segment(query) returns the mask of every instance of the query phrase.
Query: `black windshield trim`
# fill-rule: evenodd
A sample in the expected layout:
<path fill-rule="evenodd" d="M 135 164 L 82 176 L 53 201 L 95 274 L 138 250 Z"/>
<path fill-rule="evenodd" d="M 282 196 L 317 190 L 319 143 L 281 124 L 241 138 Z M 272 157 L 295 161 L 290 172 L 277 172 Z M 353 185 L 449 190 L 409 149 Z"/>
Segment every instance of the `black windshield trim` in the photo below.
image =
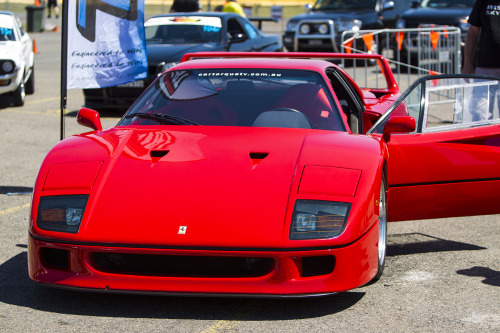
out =
<path fill-rule="evenodd" d="M 123 117 L 126 118 L 133 118 L 135 117 L 151 119 L 163 124 L 189 125 L 200 125 L 184 118 L 180 117 L 171 115 L 163 114 L 155 114 L 136 112 L 137 113 L 128 114 Z"/>

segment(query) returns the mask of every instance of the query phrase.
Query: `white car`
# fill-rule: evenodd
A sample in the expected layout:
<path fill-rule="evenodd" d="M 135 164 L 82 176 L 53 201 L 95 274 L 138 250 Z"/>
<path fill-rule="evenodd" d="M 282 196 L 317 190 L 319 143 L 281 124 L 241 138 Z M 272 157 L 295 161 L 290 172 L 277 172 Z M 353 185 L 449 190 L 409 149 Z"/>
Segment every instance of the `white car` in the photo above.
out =
<path fill-rule="evenodd" d="M 30 37 L 23 28 L 20 20 L 14 13 L 6 11 L 0 11 L 0 99 L 5 98 L 6 94 L 12 94 L 13 102 L 15 106 L 20 106 L 24 105 L 25 95 L 34 93 L 34 60 L 33 43 Z"/>

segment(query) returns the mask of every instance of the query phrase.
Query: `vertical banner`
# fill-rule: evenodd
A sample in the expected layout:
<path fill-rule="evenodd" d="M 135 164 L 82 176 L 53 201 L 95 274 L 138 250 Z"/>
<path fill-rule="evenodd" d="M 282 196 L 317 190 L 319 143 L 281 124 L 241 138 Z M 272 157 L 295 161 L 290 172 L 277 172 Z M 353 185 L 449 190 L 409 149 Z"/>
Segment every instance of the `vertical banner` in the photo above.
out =
<path fill-rule="evenodd" d="M 144 29 L 144 0 L 75 0 L 68 2 L 68 30 L 67 53 L 67 88 L 96 88 L 113 86 L 133 81 L 147 77 L 147 62 Z"/>

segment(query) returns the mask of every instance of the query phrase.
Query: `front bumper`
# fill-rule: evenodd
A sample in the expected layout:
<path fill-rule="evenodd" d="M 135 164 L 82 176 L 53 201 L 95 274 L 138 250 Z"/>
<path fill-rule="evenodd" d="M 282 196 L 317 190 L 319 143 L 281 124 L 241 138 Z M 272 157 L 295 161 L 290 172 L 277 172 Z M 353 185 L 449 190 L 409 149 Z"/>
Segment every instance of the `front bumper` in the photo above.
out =
<path fill-rule="evenodd" d="M 283 37 L 283 43 L 287 50 L 293 52 L 333 52 L 337 53 L 341 51 L 340 42 L 340 34 L 336 33 L 333 21 L 329 20 L 309 20 L 305 21 L 301 21 L 297 24 L 297 28 L 293 31 L 286 31 Z M 327 25 L 329 30 L 327 34 L 322 34 L 315 31 L 307 34 L 302 34 L 298 28 L 303 24 L 308 24 L 312 26 L 315 26 L 323 24 Z"/>
<path fill-rule="evenodd" d="M 369 282 L 377 272 L 377 258 L 378 224 L 375 224 L 364 236 L 352 243 L 342 247 L 328 248 L 286 249 L 192 249 L 118 245 L 71 243 L 42 239 L 30 234 L 28 257 L 29 275 L 32 280 L 41 283 L 66 288 L 84 289 L 92 291 L 194 295 L 270 297 L 285 297 L 290 296 L 301 297 L 324 295 L 356 288 Z M 135 262 L 123 265 L 106 264 L 100 259 L 96 259 L 96 253 L 112 259 L 123 256 L 136 259 L 152 257 L 158 259 L 175 257 L 190 262 L 205 258 L 224 258 L 232 263 L 232 259 L 253 258 L 261 258 L 265 264 L 249 274 L 243 274 L 231 272 L 208 274 L 201 268 L 199 273 L 195 268 L 176 272 L 167 267 L 154 271 L 147 269 L 141 272 L 138 268 L 143 267 L 142 263 Z"/>
<path fill-rule="evenodd" d="M 16 68 L 13 73 L 4 75 L 0 75 L 0 94 L 10 93 L 15 91 L 19 86 L 21 82 L 22 78 L 19 74 L 20 73 L 19 68 Z"/>

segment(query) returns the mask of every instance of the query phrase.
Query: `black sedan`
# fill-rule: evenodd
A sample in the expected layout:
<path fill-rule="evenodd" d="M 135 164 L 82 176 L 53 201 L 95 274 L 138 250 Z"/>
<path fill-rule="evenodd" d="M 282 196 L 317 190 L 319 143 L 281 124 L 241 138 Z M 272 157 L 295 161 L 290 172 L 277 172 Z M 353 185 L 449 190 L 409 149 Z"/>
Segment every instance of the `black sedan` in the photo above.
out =
<path fill-rule="evenodd" d="M 270 35 L 264 34 L 247 19 L 234 13 L 209 12 L 205 13 L 180 13 L 160 15 L 151 18 L 145 22 L 145 29 L 148 64 L 148 75 L 146 79 L 111 87 L 94 89 L 84 89 L 85 106 L 96 110 L 107 109 L 126 110 L 142 92 L 159 74 L 178 63 L 185 53 L 204 51 L 264 51 L 269 52 L 282 51 L 283 47 L 281 39 L 278 35 Z"/>

